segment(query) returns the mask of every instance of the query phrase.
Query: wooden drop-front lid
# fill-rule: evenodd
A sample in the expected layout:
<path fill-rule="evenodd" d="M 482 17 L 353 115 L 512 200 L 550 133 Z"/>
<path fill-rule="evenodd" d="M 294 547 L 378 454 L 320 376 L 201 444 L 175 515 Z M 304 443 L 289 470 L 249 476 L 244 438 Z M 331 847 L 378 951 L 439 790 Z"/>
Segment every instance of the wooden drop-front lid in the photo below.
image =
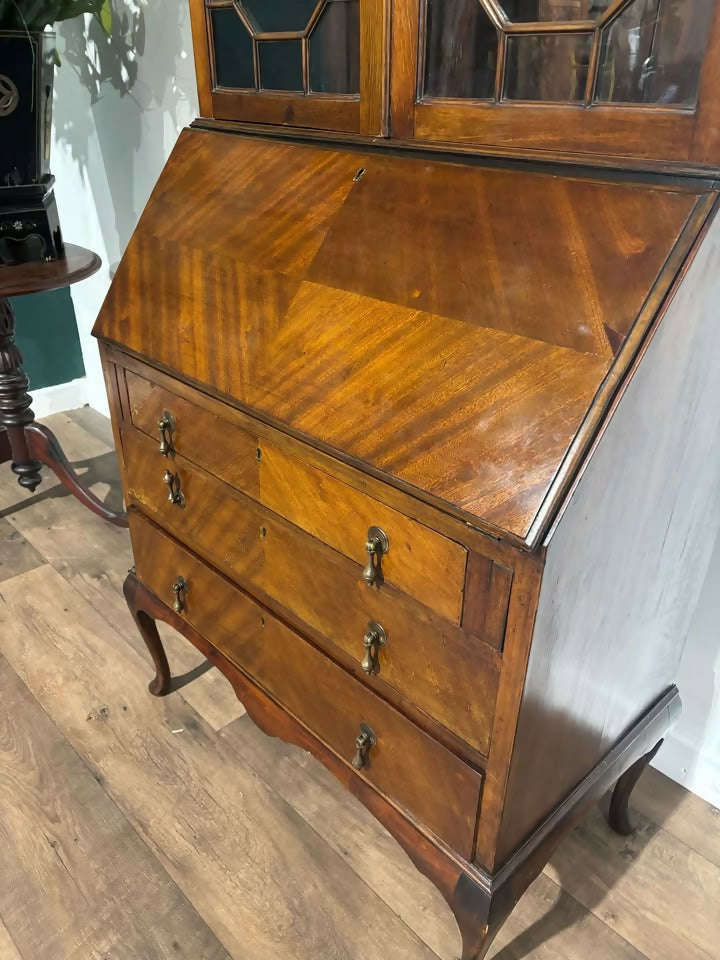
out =
<path fill-rule="evenodd" d="M 182 133 L 121 263 L 95 328 L 96 336 L 149 359 L 185 379 L 485 529 L 534 547 L 548 528 L 626 371 L 709 211 L 713 198 L 706 186 L 616 182 L 365 151 L 317 146 L 228 133 L 188 130 Z"/>

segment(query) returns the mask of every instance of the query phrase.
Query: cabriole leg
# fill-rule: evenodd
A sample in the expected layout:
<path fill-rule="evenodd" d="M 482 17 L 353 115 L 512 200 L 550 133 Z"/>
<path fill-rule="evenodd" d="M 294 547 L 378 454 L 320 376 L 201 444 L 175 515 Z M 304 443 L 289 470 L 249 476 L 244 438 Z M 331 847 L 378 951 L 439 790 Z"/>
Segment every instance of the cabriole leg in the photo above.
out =
<path fill-rule="evenodd" d="M 168 661 L 156 625 L 155 619 L 146 611 L 140 608 L 138 604 L 138 580 L 131 571 L 124 583 L 123 590 L 128 607 L 151 656 L 156 669 L 156 674 L 148 687 L 151 694 L 155 696 L 163 696 L 171 691 L 171 676 Z"/>
<path fill-rule="evenodd" d="M 489 950 L 511 907 L 500 916 L 493 916 L 492 899 L 489 891 L 465 874 L 460 874 L 451 906 L 459 927 L 462 939 L 462 953 L 461 960 L 483 960 Z"/>
<path fill-rule="evenodd" d="M 620 777 L 613 791 L 608 816 L 608 821 L 611 828 L 620 835 L 626 836 L 634 833 L 634 828 L 630 818 L 629 803 L 632 792 L 645 769 L 656 755 L 664 740 L 660 740 L 653 749 L 639 759 Z"/>

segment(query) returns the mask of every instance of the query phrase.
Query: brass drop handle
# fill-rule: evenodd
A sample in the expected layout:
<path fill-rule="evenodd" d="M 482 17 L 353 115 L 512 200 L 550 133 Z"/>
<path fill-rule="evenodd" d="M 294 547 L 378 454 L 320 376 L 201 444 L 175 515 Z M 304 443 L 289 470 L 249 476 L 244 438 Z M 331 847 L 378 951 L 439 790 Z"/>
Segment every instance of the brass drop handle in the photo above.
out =
<path fill-rule="evenodd" d="M 187 590 L 187 582 L 182 576 L 178 576 L 172 585 L 172 591 L 174 595 L 173 609 L 178 615 L 186 609 L 185 594 Z"/>
<path fill-rule="evenodd" d="M 382 529 L 372 525 L 368 530 L 367 540 L 365 545 L 365 549 L 368 555 L 368 562 L 363 571 L 363 578 L 368 584 L 373 585 L 381 583 L 383 579 L 382 568 L 382 557 L 390 551 L 389 539 Z"/>
<path fill-rule="evenodd" d="M 173 450 L 171 435 L 175 425 L 173 416 L 169 412 L 164 411 L 161 418 L 158 422 L 157 427 L 161 437 L 159 447 L 159 451 L 163 456 L 167 457 Z"/>
<path fill-rule="evenodd" d="M 179 475 L 171 472 L 167 468 L 162 479 L 168 488 L 168 501 L 175 505 L 184 506 L 184 496 L 180 488 L 180 482 Z"/>
<path fill-rule="evenodd" d="M 369 621 L 363 640 L 365 653 L 362 662 L 362 668 L 368 674 L 374 673 L 378 667 L 378 657 L 379 649 L 387 644 L 387 635 L 382 625 L 374 621 Z"/>
<path fill-rule="evenodd" d="M 352 766 L 358 770 L 362 769 L 368 765 L 370 748 L 377 744 L 377 737 L 371 728 L 366 723 L 360 723 L 360 731 L 355 742 L 356 749 L 355 754 L 352 760 Z"/>

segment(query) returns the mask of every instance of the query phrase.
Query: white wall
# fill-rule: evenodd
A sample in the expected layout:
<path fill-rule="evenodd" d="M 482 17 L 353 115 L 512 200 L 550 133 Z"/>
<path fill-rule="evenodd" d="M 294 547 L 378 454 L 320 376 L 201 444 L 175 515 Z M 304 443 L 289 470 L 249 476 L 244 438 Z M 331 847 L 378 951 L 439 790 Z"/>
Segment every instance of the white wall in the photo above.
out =
<path fill-rule="evenodd" d="M 59 25 L 59 50 L 65 65 L 57 72 L 53 169 L 57 179 L 56 194 L 66 239 L 94 248 L 103 258 L 103 268 L 95 277 L 72 288 L 87 376 L 76 399 L 107 413 L 107 404 L 96 345 L 89 335 L 112 275 L 180 129 L 198 114 L 187 0 L 155 0 L 142 6 L 133 0 L 114 0 L 116 11 L 125 11 L 109 47 L 90 18 Z M 679 680 L 684 702 L 684 716 L 655 761 L 663 771 L 720 807 L 720 545 L 718 541 L 687 643 Z"/>
<path fill-rule="evenodd" d="M 681 665 L 678 684 L 683 702 L 683 713 L 680 721 L 667 739 L 654 764 L 669 776 L 720 808 L 720 540 L 718 538 L 691 626 Z M 717 455 L 717 451 L 708 451 L 712 455 Z"/>
<path fill-rule="evenodd" d="M 107 403 L 96 344 L 89 334 L 120 258 L 180 130 L 197 116 L 197 101 L 187 0 L 153 0 L 146 4 L 131 0 L 113 0 L 116 18 L 112 40 L 107 43 L 98 24 L 90 16 L 58 24 L 58 49 L 63 65 L 56 72 L 52 169 L 56 177 L 56 196 L 65 239 L 92 248 L 102 256 L 103 266 L 97 275 L 71 288 L 87 376 L 84 395 L 77 401 L 107 412 Z"/>

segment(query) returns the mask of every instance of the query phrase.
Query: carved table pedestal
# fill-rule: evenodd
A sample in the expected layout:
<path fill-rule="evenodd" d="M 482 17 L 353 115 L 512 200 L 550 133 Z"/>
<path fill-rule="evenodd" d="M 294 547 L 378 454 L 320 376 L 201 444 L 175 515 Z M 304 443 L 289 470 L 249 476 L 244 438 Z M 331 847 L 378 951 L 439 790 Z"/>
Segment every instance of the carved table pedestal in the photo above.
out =
<path fill-rule="evenodd" d="M 67 244 L 65 259 L 0 267 L 0 463 L 10 462 L 21 486 L 34 491 L 41 481 L 41 468 L 43 464 L 51 468 L 66 488 L 79 500 L 97 514 L 118 526 L 128 526 L 125 514 L 112 512 L 91 492 L 83 487 L 69 463 L 52 431 L 35 421 L 28 392 L 29 380 L 22 366 L 22 357 L 15 340 L 15 317 L 9 297 L 60 288 L 88 277 L 99 269 L 101 262 L 98 256 L 87 249 Z"/>

